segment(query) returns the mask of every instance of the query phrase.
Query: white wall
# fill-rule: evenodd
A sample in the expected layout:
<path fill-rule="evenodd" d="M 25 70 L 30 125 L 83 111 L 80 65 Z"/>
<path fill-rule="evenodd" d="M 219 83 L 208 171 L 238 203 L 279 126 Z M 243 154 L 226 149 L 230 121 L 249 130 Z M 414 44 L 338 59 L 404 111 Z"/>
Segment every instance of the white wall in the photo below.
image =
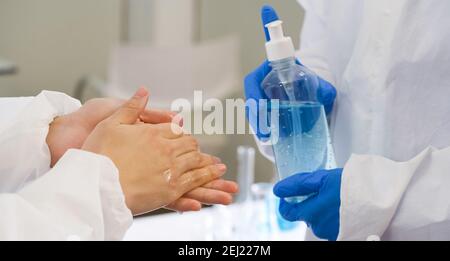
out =
<path fill-rule="evenodd" d="M 18 64 L 19 72 L 16 76 L 0 77 L 0 96 L 36 95 L 41 89 L 59 90 L 71 94 L 77 80 L 85 74 L 94 74 L 105 77 L 110 46 L 119 42 L 121 29 L 120 22 L 121 0 L 0 0 L 0 56 L 12 61 Z"/>
<path fill-rule="evenodd" d="M 110 47 L 118 43 L 121 38 L 128 38 L 136 43 L 152 43 L 157 33 L 152 31 L 151 24 L 153 20 L 151 9 L 155 0 L 0 0 L 0 56 L 16 62 L 19 67 L 19 75 L 4 77 L 0 75 L 0 96 L 36 95 L 41 89 L 57 90 L 72 94 L 76 83 L 85 73 L 105 78 L 108 64 Z M 200 15 L 197 22 L 200 26 L 196 40 L 216 39 L 232 33 L 240 37 L 241 48 L 242 77 L 256 66 L 265 58 L 263 33 L 259 15 L 261 6 L 266 3 L 274 5 L 285 22 L 286 31 L 297 42 L 303 14 L 296 0 L 197 0 Z M 229 141 L 220 156 L 230 165 L 230 175 L 235 174 L 236 168 L 235 150 L 238 145 L 246 144 L 254 146 L 253 138 L 248 135 L 243 136 L 236 135 L 227 137 Z M 257 180 L 268 180 L 273 165 L 258 154 L 256 170 L 258 176 Z M 165 19 L 166 23 L 177 23 L 176 17 Z M 122 4 L 130 2 L 129 10 L 123 8 Z M 234 96 L 242 96 L 242 86 L 238 86 L 240 91 Z M 129 25 L 132 29 L 125 32 L 120 31 Z M 121 21 L 121 17 L 129 18 Z M 172 0 L 156 0 L 160 1 L 174 1 Z"/>
<path fill-rule="evenodd" d="M 230 34 L 239 35 L 242 48 L 241 57 L 243 74 L 249 71 L 265 58 L 264 41 L 260 16 L 260 9 L 265 4 L 270 4 L 274 6 L 285 23 L 284 28 L 287 34 L 292 36 L 297 46 L 303 17 L 303 11 L 296 0 L 129 0 L 128 35 L 130 42 L 140 44 L 163 44 L 174 40 L 178 44 L 183 43 L 183 39 L 188 39 L 187 35 L 192 34 L 195 41 L 221 37 Z M 189 22 L 185 21 L 189 16 L 185 9 L 193 8 L 197 9 L 192 13 L 198 16 L 195 21 Z M 156 21 L 163 23 L 166 27 L 156 30 L 152 27 Z M 190 25 L 199 25 L 198 33 L 188 25 Z M 156 10 L 151 10 L 157 7 L 159 12 L 155 14 Z"/>
<path fill-rule="evenodd" d="M 264 4 L 269 4 L 276 8 L 281 19 L 285 22 L 283 26 L 287 35 L 291 35 L 297 47 L 303 19 L 304 12 L 296 0 L 202 0 L 200 24 L 201 24 L 200 36 L 201 40 L 219 37 L 222 35 L 231 33 L 236 34 L 240 37 L 241 45 L 241 54 L 240 58 L 242 63 L 243 74 L 247 73 L 261 63 L 265 58 L 264 40 L 263 28 L 261 24 L 260 12 L 261 8 Z"/>
<path fill-rule="evenodd" d="M 153 37 L 152 25 L 154 20 L 152 16 L 153 0 L 127 0 L 128 7 L 127 5 L 128 10 L 125 10 L 127 16 L 126 21 L 127 34 L 126 32 L 127 39 L 126 40 L 132 43 L 139 44 L 150 44 Z"/>
<path fill-rule="evenodd" d="M 76 81 L 85 74 L 92 74 L 105 78 L 110 47 L 118 43 L 122 36 L 122 29 L 128 22 L 131 28 L 124 37 L 139 43 L 151 43 L 156 32 L 152 31 L 151 24 L 154 19 L 150 10 L 156 1 L 154 0 L 0 0 L 0 56 L 17 63 L 20 71 L 16 76 L 0 77 L 0 96 L 13 95 L 32 95 L 43 89 L 60 90 L 72 94 Z M 295 0 L 197 0 L 195 4 L 199 6 L 199 31 L 195 37 L 204 40 L 220 37 L 232 33 L 240 36 L 242 47 L 241 58 L 244 75 L 264 59 L 264 43 L 259 14 L 260 7 L 266 3 L 274 5 L 286 23 L 287 32 L 297 41 L 303 14 Z M 122 8 L 128 1 L 130 10 L 127 21 L 121 21 L 122 14 L 129 13 Z M 168 18 L 165 23 L 177 23 L 176 18 Z M 171 0 L 156 0 L 160 1 L 173 1 Z"/>

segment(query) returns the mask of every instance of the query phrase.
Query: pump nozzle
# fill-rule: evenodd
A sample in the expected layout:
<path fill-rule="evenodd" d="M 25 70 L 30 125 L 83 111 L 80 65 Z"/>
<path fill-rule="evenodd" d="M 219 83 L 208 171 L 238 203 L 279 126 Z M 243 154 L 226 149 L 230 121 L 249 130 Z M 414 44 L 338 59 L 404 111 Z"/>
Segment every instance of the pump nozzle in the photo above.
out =
<path fill-rule="evenodd" d="M 282 24 L 284 23 L 280 20 L 277 20 L 266 25 L 270 36 L 270 41 L 266 43 L 266 47 L 267 57 L 269 61 L 275 61 L 293 57 L 295 57 L 295 49 L 291 37 L 285 37 L 283 31 Z"/>
<path fill-rule="evenodd" d="M 266 26 L 268 29 L 271 40 L 279 40 L 284 38 L 284 34 L 282 26 L 283 22 L 280 20 L 276 20 L 278 21 L 275 21 L 266 25 Z"/>

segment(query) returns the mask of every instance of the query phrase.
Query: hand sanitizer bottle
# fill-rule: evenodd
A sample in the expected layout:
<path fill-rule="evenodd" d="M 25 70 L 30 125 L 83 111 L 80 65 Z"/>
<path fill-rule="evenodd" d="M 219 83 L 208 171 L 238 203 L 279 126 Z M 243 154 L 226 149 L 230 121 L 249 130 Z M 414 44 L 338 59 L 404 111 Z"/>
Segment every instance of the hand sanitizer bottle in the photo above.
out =
<path fill-rule="evenodd" d="M 271 113 L 279 113 L 278 124 L 271 124 L 271 139 L 279 178 L 283 179 L 295 174 L 311 172 L 321 169 L 330 169 L 336 167 L 333 149 L 331 143 L 324 106 L 319 102 L 317 97 L 319 85 L 318 77 L 305 67 L 296 63 L 294 44 L 289 36 L 285 38 L 282 27 L 282 21 L 279 20 L 265 25 L 268 29 L 271 39 L 266 45 L 267 57 L 270 63 L 272 70 L 263 81 L 261 87 L 270 100 L 278 100 L 278 103 L 271 102 Z M 309 196 L 285 199 L 291 202 L 301 202 Z"/>

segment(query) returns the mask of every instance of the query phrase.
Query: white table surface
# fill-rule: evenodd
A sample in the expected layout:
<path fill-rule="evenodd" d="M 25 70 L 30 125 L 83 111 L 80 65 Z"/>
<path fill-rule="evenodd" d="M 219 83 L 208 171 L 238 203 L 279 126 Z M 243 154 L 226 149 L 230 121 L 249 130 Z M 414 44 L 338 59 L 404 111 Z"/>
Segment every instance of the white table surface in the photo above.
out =
<path fill-rule="evenodd" d="M 193 212 L 180 214 L 176 213 L 165 214 L 153 216 L 137 218 L 123 240 L 130 241 L 199 241 L 222 240 L 226 241 L 233 240 L 241 241 L 274 240 L 300 241 L 304 240 L 306 227 L 302 222 L 295 228 L 286 232 L 280 232 L 277 226 L 270 232 L 263 234 L 248 233 L 248 231 L 239 234 L 235 232 L 236 226 L 231 223 L 241 223 L 245 219 L 245 215 L 240 205 L 234 205 L 229 207 L 211 208 L 204 209 L 199 212 Z M 226 232 L 218 233 L 219 230 L 223 230 Z M 245 234 L 246 238 L 241 237 Z M 250 223 L 254 223 L 253 219 Z"/>

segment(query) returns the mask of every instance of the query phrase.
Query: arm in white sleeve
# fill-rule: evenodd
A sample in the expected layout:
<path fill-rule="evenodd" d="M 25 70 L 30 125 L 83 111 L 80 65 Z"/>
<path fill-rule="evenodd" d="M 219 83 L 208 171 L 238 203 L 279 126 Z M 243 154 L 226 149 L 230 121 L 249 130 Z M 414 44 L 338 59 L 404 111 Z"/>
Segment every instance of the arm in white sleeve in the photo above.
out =
<path fill-rule="evenodd" d="M 55 117 L 68 114 L 80 108 L 80 102 L 62 93 L 55 92 L 43 91 L 37 97 L 17 98 L 0 98 L 0 106 L 1 110 L 0 117 L 0 192 L 13 192 L 23 187 L 29 182 L 37 178 L 50 169 L 50 152 L 46 142 L 46 138 L 49 130 L 49 124 L 53 121 Z"/>
<path fill-rule="evenodd" d="M 14 121 L 19 113 L 35 98 L 33 97 L 0 97 L 0 131 Z"/>
<path fill-rule="evenodd" d="M 305 15 L 300 40 L 300 48 L 297 55 L 302 64 L 303 64 L 322 78 L 326 80 L 335 86 L 336 86 L 336 81 L 335 76 L 331 73 L 327 59 L 330 41 L 330 35 L 328 23 L 328 14 L 331 5 L 328 1 L 318 0 L 298 0 L 298 1 L 305 11 Z"/>
<path fill-rule="evenodd" d="M 58 162 L 55 167 L 43 176 L 15 194 L 0 194 L 0 206 L 2 218 L 0 224 L 0 240 L 118 240 L 122 238 L 132 222 L 132 216 L 126 205 L 119 181 L 117 169 L 109 158 L 78 150 L 69 150 Z"/>
<path fill-rule="evenodd" d="M 439 150 L 430 148 L 408 162 L 395 162 L 382 157 L 353 155 L 344 168 L 341 191 L 340 228 L 339 240 L 365 240 L 370 236 L 377 236 L 384 240 L 450 240 L 450 148 Z"/>

